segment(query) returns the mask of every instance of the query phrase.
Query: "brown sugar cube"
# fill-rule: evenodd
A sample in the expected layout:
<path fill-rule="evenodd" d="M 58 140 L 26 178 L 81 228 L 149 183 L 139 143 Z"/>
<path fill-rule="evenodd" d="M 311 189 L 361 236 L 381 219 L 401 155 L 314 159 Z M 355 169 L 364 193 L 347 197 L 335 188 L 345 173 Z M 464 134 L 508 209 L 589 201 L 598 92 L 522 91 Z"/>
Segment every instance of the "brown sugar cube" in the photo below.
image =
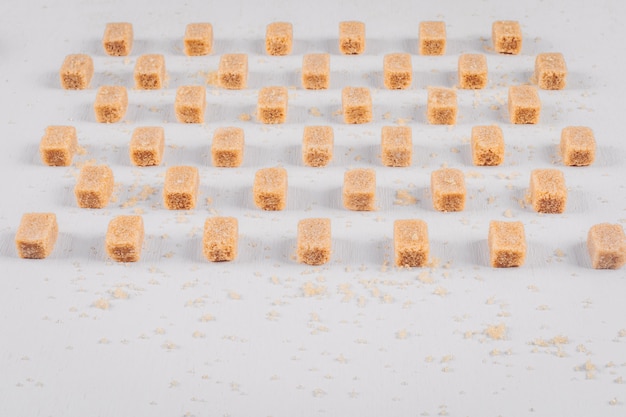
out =
<path fill-rule="evenodd" d="M 563 55 L 560 53 L 541 53 L 537 55 L 535 62 L 535 78 L 539 87 L 539 88 L 547 90 L 560 90 L 566 87 L 567 69 Z"/>
<path fill-rule="evenodd" d="M 60 69 L 60 80 L 62 88 L 73 90 L 82 90 L 88 87 L 94 74 L 94 67 L 92 58 L 88 55 L 84 54 L 70 54 L 72 55 L 67 55 Z"/>
<path fill-rule="evenodd" d="M 285 209 L 286 203 L 288 186 L 287 177 L 287 171 L 281 167 L 276 167 L 272 168 L 266 168 L 258 170 L 255 175 L 253 187 L 254 202 L 257 207 L 263 210 L 270 211 L 277 211 Z"/>
<path fill-rule="evenodd" d="M 332 127 L 328 126 L 305 126 L 303 135 L 302 154 L 302 158 L 305 165 L 313 167 L 322 167 L 327 165 L 332 159 L 333 155 L 334 133 Z"/>
<path fill-rule="evenodd" d="M 257 116 L 259 121 L 265 124 L 280 124 L 285 122 L 287 117 L 288 101 L 288 95 L 286 87 L 264 87 L 259 91 L 258 98 Z"/>
<path fill-rule="evenodd" d="M 398 220 L 394 221 L 394 243 L 395 265 L 401 267 L 421 267 L 427 264 L 429 256 L 429 244 L 427 223 L 421 220 L 412 219 L 406 220 Z"/>
<path fill-rule="evenodd" d="M 488 240 L 488 244 L 490 256 L 490 266 L 497 268 L 519 267 L 523 265 L 526 255 L 526 243 L 523 223 L 517 222 L 491 221 L 489 227 Z"/>
<path fill-rule="evenodd" d="M 540 118 L 541 104 L 536 88 L 529 85 L 522 85 L 518 86 L 513 86 L 509 87 L 508 104 L 509 115 L 511 123 L 516 124 L 537 124 Z"/>
<path fill-rule="evenodd" d="M 81 168 L 76 186 L 74 192 L 78 206 L 82 208 L 92 208 L 97 209 L 106 207 L 112 196 L 114 184 L 114 177 L 111 168 L 106 165 L 86 165 Z"/>
<path fill-rule="evenodd" d="M 515 21 L 495 21 L 492 26 L 492 37 L 494 50 L 499 53 L 508 54 L 513 54 L 517 55 L 521 52 L 522 44 L 522 34 L 519 22 Z"/>
<path fill-rule="evenodd" d="M 243 163 L 244 145 L 244 133 L 243 129 L 235 127 L 216 128 L 213 138 L 211 149 L 212 161 L 214 166 L 219 167 L 238 167 Z"/>
<path fill-rule="evenodd" d="M 292 24 L 287 22 L 273 22 L 275 23 L 268 24 L 266 30 L 265 47 L 268 55 L 281 56 L 290 54 L 292 50 L 292 36 L 293 31 Z"/>
<path fill-rule="evenodd" d="M 58 227 L 55 213 L 25 213 L 22 217 L 15 238 L 15 243 L 19 257 L 26 259 L 43 259 L 50 255 L 54 247 L 58 234 Z"/>
<path fill-rule="evenodd" d="M 303 56 L 302 67 L 302 84 L 303 88 L 313 90 L 328 89 L 330 85 L 330 55 L 325 53 L 321 53 L 319 54 L 308 54 Z"/>
<path fill-rule="evenodd" d="M 375 210 L 376 187 L 376 178 L 375 171 L 371 169 L 354 169 L 345 172 L 344 177 L 343 194 L 342 192 L 343 204 L 346 209 L 357 211 L 371 211 Z"/>
<path fill-rule="evenodd" d="M 431 177 L 431 192 L 433 201 L 433 205 L 436 210 L 444 212 L 450 212 L 463 211 L 465 207 L 466 195 L 466 191 L 464 175 L 460 170 L 451 168 L 444 168 L 432 172 Z"/>
<path fill-rule="evenodd" d="M 591 260 L 593 269 L 620 269 L 626 262 L 626 236 L 621 225 L 617 224 L 612 224 L 605 223 L 601 224 L 597 224 L 591 227 L 588 233 L 587 242 L 587 247 Z"/>
<path fill-rule="evenodd" d="M 184 51 L 187 56 L 200 56 L 207 55 L 212 51 L 213 37 L 213 29 L 211 23 L 191 23 L 186 26 L 184 38 Z"/>
<path fill-rule="evenodd" d="M 149 90 L 162 88 L 166 75 L 164 55 L 158 54 L 149 54 L 147 55 L 142 55 L 137 59 L 134 71 L 135 87 L 139 89 Z"/>
<path fill-rule="evenodd" d="M 69 166 L 78 147 L 76 128 L 72 126 L 47 126 L 45 133 L 41 140 L 39 150 L 43 163 L 49 166 Z"/>
<path fill-rule="evenodd" d="M 321 265 L 329 262 L 331 255 L 332 248 L 331 229 L 331 220 L 328 218 L 309 218 L 298 221 L 297 238 L 297 258 L 298 262 L 310 265 Z"/>
<path fill-rule="evenodd" d="M 563 163 L 568 166 L 586 166 L 592 164 L 595 159 L 595 151 L 596 145 L 594 135 L 591 128 L 579 126 L 572 126 L 563 128 L 561 135 L 560 149 L 563 159 Z"/>
<path fill-rule="evenodd" d="M 155 166 L 160 164 L 164 150 L 164 144 L 165 140 L 163 127 L 139 127 L 134 130 L 132 135 L 129 147 L 130 161 L 137 166 Z"/>
<path fill-rule="evenodd" d="M 439 21 L 426 21 L 420 22 L 419 29 L 419 51 L 420 55 L 444 55 L 446 48 L 446 31 L 445 22 Z"/>
<path fill-rule="evenodd" d="M 245 54 L 225 54 L 220 57 L 220 60 L 218 70 L 218 80 L 219 84 L 222 88 L 239 90 L 240 89 L 245 89 L 247 85 L 248 65 L 248 56 Z"/>
<path fill-rule="evenodd" d="M 364 87 L 345 87 L 342 91 L 342 106 L 344 119 L 345 123 L 352 124 L 358 124 L 367 123 L 372 120 L 372 101 L 369 89 Z"/>
<path fill-rule="evenodd" d="M 473 126 L 471 133 L 471 144 L 473 164 L 477 166 L 495 166 L 499 165 L 503 162 L 505 149 L 503 135 L 501 128 L 495 125 L 489 126 Z"/>
<path fill-rule="evenodd" d="M 144 225 L 142 217 L 137 215 L 123 215 L 113 218 L 109 223 L 105 239 L 106 252 L 111 259 L 117 262 L 136 262 L 140 259 L 144 237 Z"/>
<path fill-rule="evenodd" d="M 366 42 L 365 39 L 365 25 L 363 22 L 355 21 L 345 21 L 339 23 L 339 49 L 342 54 L 350 55 L 361 54 L 365 51 Z"/>
<path fill-rule="evenodd" d="M 412 66 L 410 53 L 394 53 L 385 55 L 383 64 L 384 70 L 384 84 L 387 89 L 406 89 L 411 85 L 412 79 Z"/>
<path fill-rule="evenodd" d="M 196 204 L 199 182 L 199 173 L 197 168 L 189 166 L 174 166 L 167 169 L 165 179 L 163 193 L 164 204 L 167 209 L 172 210 L 189 210 L 194 208 Z"/>
<path fill-rule="evenodd" d="M 485 55 L 481 54 L 463 54 L 459 56 L 458 67 L 459 87 L 462 89 L 482 89 L 486 87 L 488 79 L 487 61 Z"/>
<path fill-rule="evenodd" d="M 133 44 L 133 28 L 131 23 L 108 23 L 106 26 L 102 41 L 105 52 L 109 55 L 114 56 L 126 56 L 130 54 Z"/>
<path fill-rule="evenodd" d="M 456 123 L 457 111 L 457 95 L 454 89 L 439 87 L 428 87 L 427 112 L 427 117 L 430 124 L 447 125 L 453 125 Z"/>
<path fill-rule="evenodd" d="M 175 111 L 178 121 L 185 123 L 204 123 L 204 114 L 206 106 L 206 89 L 202 86 L 182 86 L 177 89 L 175 104 Z"/>
<path fill-rule="evenodd" d="M 529 193 L 533 208 L 536 212 L 543 213 L 564 213 L 567 201 L 567 190 L 563 173 L 555 169 L 536 169 L 531 172 Z"/>
<path fill-rule="evenodd" d="M 233 217 L 212 217 L 206 219 L 204 226 L 203 241 L 203 253 L 207 260 L 214 262 L 232 261 L 236 258 L 238 247 L 238 220 Z"/>
<path fill-rule="evenodd" d="M 112 123 L 120 121 L 124 116 L 128 107 L 128 97 L 126 88 L 122 86 L 102 86 L 98 88 L 94 106 L 95 116 L 98 123 Z"/>
<path fill-rule="evenodd" d="M 390 167 L 406 167 L 411 165 L 412 161 L 412 129 L 407 126 L 383 126 L 381 136 L 381 157 L 383 165 Z"/>

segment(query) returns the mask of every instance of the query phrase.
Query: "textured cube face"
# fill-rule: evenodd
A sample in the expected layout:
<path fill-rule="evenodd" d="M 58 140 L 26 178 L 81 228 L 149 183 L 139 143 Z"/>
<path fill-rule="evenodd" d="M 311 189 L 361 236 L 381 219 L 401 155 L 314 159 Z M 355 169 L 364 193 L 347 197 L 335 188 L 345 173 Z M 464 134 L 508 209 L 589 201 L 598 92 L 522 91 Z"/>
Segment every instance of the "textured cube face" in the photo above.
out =
<path fill-rule="evenodd" d="M 562 53 L 542 53 L 537 55 L 535 62 L 535 78 L 539 88 L 549 90 L 560 90 L 566 88 L 567 68 Z"/>
<path fill-rule="evenodd" d="M 622 267 L 626 264 L 626 235 L 621 225 L 617 224 L 612 224 L 604 223 L 602 224 L 597 224 L 591 227 L 588 233 L 587 242 L 587 246 L 593 269 L 618 269 Z"/>
<path fill-rule="evenodd" d="M 382 128 L 381 139 L 381 157 L 383 165 L 391 167 L 403 167 L 410 166 L 412 161 L 412 132 L 410 127 L 404 126 L 386 126 Z"/>
<path fill-rule="evenodd" d="M 260 122 L 266 124 L 280 124 L 285 123 L 287 117 L 288 99 L 287 89 L 284 87 L 265 87 L 260 90 L 258 97 L 257 112 L 257 117 Z"/>
<path fill-rule="evenodd" d="M 178 121 L 185 123 L 204 123 L 204 114 L 206 106 L 206 89 L 202 86 L 182 86 L 177 89 L 177 92 L 175 102 L 175 110 Z"/>
<path fill-rule="evenodd" d="M 346 172 L 344 176 L 344 183 L 342 196 L 343 198 L 343 204 L 346 209 L 356 211 L 370 211 L 375 210 L 376 188 L 376 180 L 375 171 L 370 169 L 354 169 Z"/>
<path fill-rule="evenodd" d="M 563 129 L 561 136 L 560 149 L 564 165 L 571 166 L 586 166 L 592 164 L 595 159 L 595 153 L 596 147 L 595 138 L 593 132 L 590 128 L 581 126 L 571 126 Z"/>
<path fill-rule="evenodd" d="M 516 124 L 537 124 L 540 118 L 541 104 L 536 88 L 528 85 L 523 85 L 519 86 L 513 86 L 509 87 L 508 104 L 509 114 L 511 123 Z"/>
<path fill-rule="evenodd" d="M 302 84 L 303 88 L 313 90 L 328 89 L 330 85 L 330 54 L 308 54 L 303 56 L 302 71 Z"/>
<path fill-rule="evenodd" d="M 312 218 L 300 220 L 298 224 L 297 245 L 297 256 L 298 262 L 310 265 L 321 265 L 327 263 L 330 259 L 332 249 L 331 230 L 331 221 L 327 218 Z"/>
<path fill-rule="evenodd" d="M 446 48 L 446 32 L 445 23 L 440 21 L 428 21 L 424 22 L 421 22 L 419 26 L 419 51 L 420 55 L 444 55 Z"/>
<path fill-rule="evenodd" d="M 402 53 L 397 53 L 395 54 L 391 54 L 385 55 L 383 64 L 384 82 L 385 87 L 389 89 L 406 89 L 411 85 L 412 79 L 412 66 L 410 54 Z"/>
<path fill-rule="evenodd" d="M 481 54 L 464 54 L 459 57 L 458 66 L 459 87 L 463 89 L 482 89 L 486 87 L 488 78 L 487 73 L 487 63 L 485 55 Z"/>
<path fill-rule="evenodd" d="M 104 50 L 108 55 L 115 56 L 127 56 L 130 54 L 133 44 L 133 29 L 131 23 L 108 23 L 106 26 L 102 41 Z"/>
<path fill-rule="evenodd" d="M 55 213 L 27 213 L 22 216 L 20 224 L 15 237 L 16 248 L 19 256 L 25 259 L 42 259 L 48 257 L 53 250 L 58 234 L 58 227 Z"/>
<path fill-rule="evenodd" d="M 219 128 L 215 131 L 211 148 L 211 150 L 213 165 L 217 167 L 237 167 L 241 165 L 243 161 L 244 145 L 244 131 L 240 128 L 230 127 L 228 128 Z"/>
<path fill-rule="evenodd" d="M 526 253 L 526 245 L 524 227 L 521 222 L 514 222 L 492 221 L 489 226 L 488 243 L 490 255 L 490 263 L 492 267 L 499 268 L 518 267 L 524 264 Z"/>
<path fill-rule="evenodd" d="M 144 236 L 144 224 L 141 216 L 116 216 L 109 224 L 105 240 L 105 245 L 107 253 L 112 260 L 119 262 L 136 262 L 140 259 Z"/>
<path fill-rule="evenodd" d="M 471 139 L 472 157 L 474 165 L 481 166 L 494 166 L 499 165 L 503 162 L 505 149 L 502 129 L 498 126 L 493 125 L 491 126 L 474 126 L 472 129 Z"/>
<path fill-rule="evenodd" d="M 456 123 L 457 111 L 457 98 L 456 91 L 448 88 L 434 87 L 428 87 L 427 112 L 427 118 L 430 124 L 448 125 L 452 125 Z"/>
<path fill-rule="evenodd" d="M 64 61 L 60 70 L 60 77 L 61 85 L 64 89 L 79 90 L 86 89 L 89 85 L 94 73 L 93 59 L 89 55 L 81 54 L 73 54 L 67 56 Z"/>
<path fill-rule="evenodd" d="M 221 56 L 218 71 L 218 80 L 219 84 L 222 88 L 236 90 L 245 89 L 247 85 L 248 67 L 248 58 L 246 54 L 225 54 Z"/>
<path fill-rule="evenodd" d="M 198 56 L 207 55 L 212 51 L 213 35 L 212 25 L 209 23 L 192 23 L 187 25 L 184 40 L 185 54 L 189 56 Z"/>
<path fill-rule="evenodd" d="M 327 165 L 333 158 L 334 134 L 333 129 L 329 126 L 305 126 L 304 131 L 302 149 L 302 158 L 305 165 L 313 167 L 322 167 Z"/>
<path fill-rule="evenodd" d="M 533 208 L 536 212 L 553 214 L 558 213 L 564 213 L 567 202 L 567 190 L 563 173 L 555 169 L 536 169 L 531 172 L 530 186 L 529 191 L 531 201 Z"/>
<path fill-rule="evenodd" d="M 167 209 L 172 210 L 187 210 L 192 209 L 196 206 L 197 195 L 199 184 L 199 173 L 197 168 L 189 166 L 176 166 L 168 168 L 166 172 L 163 194 L 164 204 Z"/>
<path fill-rule="evenodd" d="M 278 167 L 258 170 L 255 176 L 253 187 L 253 192 L 254 202 L 257 207 L 263 210 L 270 211 L 276 211 L 285 209 L 286 205 L 288 184 L 287 177 L 287 172 L 284 168 Z"/>
<path fill-rule="evenodd" d="M 135 85 L 137 89 L 149 90 L 162 88 L 165 81 L 166 74 L 165 69 L 165 60 L 163 55 L 157 54 L 153 54 L 149 55 L 142 55 L 137 60 L 134 72 Z"/>
<path fill-rule="evenodd" d="M 431 191 L 433 202 L 433 206 L 437 211 L 449 212 L 462 211 L 465 207 L 466 193 L 464 175 L 459 169 L 446 168 L 434 171 L 431 175 Z"/>
<path fill-rule="evenodd" d="M 520 24 L 516 21 L 497 21 L 493 23 L 492 30 L 492 37 L 494 50 L 499 53 L 508 54 L 518 54 L 521 52 L 522 44 L 522 34 Z"/>
<path fill-rule="evenodd" d="M 48 126 L 42 139 L 39 148 L 41 158 L 44 164 L 51 166 L 69 166 L 71 162 L 78 146 L 76 130 L 73 126 Z"/>
<path fill-rule="evenodd" d="M 290 54 L 292 49 L 292 24 L 287 22 L 276 22 L 268 25 L 266 31 L 266 37 L 265 41 L 266 51 L 268 55 L 281 56 Z"/>
<path fill-rule="evenodd" d="M 114 179 L 112 170 L 107 165 L 85 165 L 81 170 L 74 191 L 78 206 L 82 208 L 89 208 L 98 209 L 106 207 L 113 193 Z"/>
<path fill-rule="evenodd" d="M 128 105 L 128 98 L 126 88 L 122 86 L 103 86 L 98 89 L 94 105 L 95 116 L 97 121 L 101 123 L 112 123 L 120 121 L 125 115 Z"/>
<path fill-rule="evenodd" d="M 220 262 L 231 261 L 236 258 L 238 250 L 238 222 L 236 218 L 232 217 L 212 217 L 206 219 L 204 227 L 203 242 L 203 253 L 207 260 L 214 262 Z"/>
<path fill-rule="evenodd" d="M 424 221 L 415 219 L 397 220 L 394 223 L 394 243 L 395 265 L 401 267 L 420 267 L 427 265 L 429 254 L 429 249 L 428 230 L 427 225 Z"/>
<path fill-rule="evenodd" d="M 365 24 L 357 21 L 348 21 L 339 23 L 339 49 L 341 53 L 349 55 L 362 54 L 365 50 L 366 43 L 365 38 Z"/>
<path fill-rule="evenodd" d="M 372 118 L 372 101 L 369 89 L 364 87 L 345 87 L 342 91 L 342 105 L 344 122 L 348 124 L 361 124 L 371 122 Z"/>

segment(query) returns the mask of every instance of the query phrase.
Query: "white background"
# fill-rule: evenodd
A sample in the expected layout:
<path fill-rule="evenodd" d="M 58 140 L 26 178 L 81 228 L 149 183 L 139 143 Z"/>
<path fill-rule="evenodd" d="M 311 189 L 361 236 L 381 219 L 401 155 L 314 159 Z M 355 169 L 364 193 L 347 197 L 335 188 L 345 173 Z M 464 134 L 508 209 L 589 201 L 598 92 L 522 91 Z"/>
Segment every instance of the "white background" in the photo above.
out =
<path fill-rule="evenodd" d="M 150 1 L 38 1 L 4 4 L 0 13 L 0 170 L 0 416 L 346 416 L 555 416 L 626 416 L 626 272 L 591 270 L 584 243 L 589 226 L 600 222 L 626 223 L 626 206 L 623 126 L 625 3 L 618 1 L 495 1 L 295 2 L 182 1 L 169 7 Z M 539 91 L 544 108 L 539 126 L 511 126 L 505 106 L 507 86 L 529 82 L 537 52 L 563 52 L 569 69 L 568 87 L 562 91 Z M 223 53 L 249 53 L 249 89 L 228 92 L 207 84 L 208 106 L 204 125 L 181 125 L 174 120 L 173 103 L 177 86 L 206 83 Z M 425 124 L 426 86 L 455 86 L 457 57 L 464 52 L 487 54 L 490 79 L 488 89 L 477 92 L 459 90 L 459 120 L 455 127 Z M 420 218 L 429 222 L 432 268 L 401 270 L 392 267 L 391 239 L 393 219 Z M 60 236 L 52 256 L 40 262 L 18 259 L 13 238 L 23 212 L 52 211 L 58 216 Z M 488 266 L 486 240 L 489 220 L 524 221 L 529 248 L 526 265 L 518 269 L 494 270 Z M 147 233 L 143 256 L 136 265 L 109 262 L 103 249 L 106 226 L 114 215 L 143 213 Z M 539 215 L 521 205 L 532 168 L 562 168 L 570 192 L 564 215 Z M 331 264 L 313 269 L 293 261 L 297 220 L 320 215 L 332 218 L 334 252 Z M 214 214 L 237 216 L 240 227 L 240 255 L 234 263 L 209 264 L 200 254 L 203 219 Z M 104 210 L 78 209 L 72 192 L 79 166 L 90 161 L 110 164 L 116 177 L 115 200 Z M 160 201 L 165 167 L 182 164 L 200 167 L 202 191 L 195 211 L 167 212 Z M 428 191 L 430 172 L 446 164 L 466 172 L 469 201 L 463 213 L 434 212 Z M 85 154 L 77 156 L 72 167 L 48 168 L 39 160 L 38 145 L 46 125 L 75 125 Z M 377 171 L 379 210 L 367 214 L 343 210 L 340 195 L 344 171 L 353 167 L 370 167 Z M 261 212 L 252 204 L 251 185 L 257 168 L 283 165 L 289 172 L 289 199 L 285 212 Z M 582 168 L 562 167 L 557 149 L 562 127 L 581 124 L 593 128 L 599 146 L 595 165 Z M 501 124 L 507 148 L 505 164 L 495 168 L 472 167 L 468 139 L 473 124 Z M 165 126 L 166 148 L 163 166 L 139 169 L 129 164 L 128 144 L 133 128 L 146 125 Z M 219 126 L 241 126 L 246 132 L 246 154 L 242 168 L 214 169 L 209 158 L 210 137 Z M 413 128 L 414 162 L 410 168 L 383 168 L 379 156 L 380 127 L 405 123 Z M 336 155 L 330 166 L 319 170 L 303 166 L 300 156 L 302 131 L 304 125 L 333 125 Z M 111 125 L 96 124 L 92 108 L 96 88 L 109 83 L 128 87 L 130 106 L 123 122 Z M 258 88 L 269 85 L 290 86 L 288 122 L 279 126 L 263 126 L 253 118 Z M 144 52 L 165 54 L 169 85 L 161 91 L 135 91 L 132 76 L 135 59 Z M 374 101 L 374 121 L 366 125 L 344 125 L 340 113 L 341 87 L 369 86 Z M 87 91 L 62 91 L 57 72 L 66 54 L 87 53 L 94 58 L 96 74 Z M 408 51 L 413 56 L 414 82 L 408 91 L 387 91 L 382 84 L 383 54 Z M 298 77 L 303 53 L 331 53 L 331 88 L 326 91 L 304 91 Z M 520 20 L 524 36 L 522 55 L 501 57 L 491 51 L 491 23 L 499 19 Z M 445 57 L 417 56 L 417 27 L 421 20 L 445 20 L 449 45 Z M 128 58 L 106 57 L 100 43 L 106 22 L 133 22 L 136 42 Z M 214 24 L 214 53 L 205 57 L 185 57 L 181 50 L 185 25 L 200 20 Z M 361 56 L 340 56 L 337 47 L 337 25 L 341 20 L 362 20 L 367 26 L 367 52 Z M 263 44 L 266 24 L 281 20 L 294 23 L 294 51 L 290 57 L 266 57 Z M 405 190 L 419 201 L 408 206 L 395 203 L 398 190 Z"/>

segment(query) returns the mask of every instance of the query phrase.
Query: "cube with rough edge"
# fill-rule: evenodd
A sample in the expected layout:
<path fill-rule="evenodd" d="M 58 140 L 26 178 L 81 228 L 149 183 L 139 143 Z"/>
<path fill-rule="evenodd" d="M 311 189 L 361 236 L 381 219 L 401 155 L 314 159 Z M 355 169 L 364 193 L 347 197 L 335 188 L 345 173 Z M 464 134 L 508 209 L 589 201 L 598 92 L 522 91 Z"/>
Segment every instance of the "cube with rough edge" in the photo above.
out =
<path fill-rule="evenodd" d="M 292 50 L 293 34 L 293 28 L 291 23 L 285 22 L 275 22 L 267 25 L 266 30 L 265 47 L 268 55 L 281 56 L 290 54 Z"/>
<path fill-rule="evenodd" d="M 456 124 L 457 112 L 457 95 L 456 90 L 448 88 L 438 87 L 428 87 L 427 110 L 427 119 L 430 124 L 443 125 L 452 125 Z"/>
<path fill-rule="evenodd" d="M 626 236 L 622 226 L 618 224 L 613 224 L 603 223 L 594 225 L 590 228 L 587 238 L 587 247 L 591 260 L 593 269 L 618 269 L 626 264 Z"/>
<path fill-rule="evenodd" d="M 128 107 L 128 96 L 126 88 L 122 86 L 102 86 L 98 88 L 94 105 L 94 109 L 96 121 L 100 123 L 112 123 L 120 121 L 124 116 Z"/>
<path fill-rule="evenodd" d="M 508 54 L 514 54 L 516 55 L 520 53 L 522 48 L 522 34 L 520 25 L 518 21 L 495 21 L 492 26 L 492 34 L 493 48 L 497 53 Z"/>
<path fill-rule="evenodd" d="M 167 169 L 165 177 L 163 192 L 163 198 L 165 207 L 170 210 L 188 210 L 193 209 L 196 205 L 199 183 L 199 172 L 196 167 L 188 166 L 174 166 Z"/>
<path fill-rule="evenodd" d="M 175 112 L 178 121 L 182 123 L 204 123 L 204 114 L 206 106 L 206 89 L 202 86 L 182 86 L 177 89 L 175 101 Z"/>
<path fill-rule="evenodd" d="M 491 221 L 489 226 L 488 239 L 488 243 L 490 258 L 490 266 L 497 268 L 501 268 L 518 267 L 523 265 L 526 257 L 526 244 L 524 228 L 522 222 Z"/>
<path fill-rule="evenodd" d="M 159 89 L 163 87 L 166 78 L 165 59 L 163 55 L 159 54 L 148 54 L 139 56 L 137 59 L 134 71 L 135 88 L 139 89 L 148 90 Z"/>
<path fill-rule="evenodd" d="M 279 211 L 285 209 L 286 205 L 288 185 L 287 176 L 287 171 L 281 167 L 274 167 L 261 169 L 256 172 L 253 185 L 253 192 L 254 202 L 257 207 L 263 210 L 270 211 Z"/>
<path fill-rule="evenodd" d="M 245 54 L 223 54 L 220 58 L 218 69 L 218 83 L 222 88 L 236 90 L 245 89 L 247 85 L 248 69 L 248 56 Z"/>
<path fill-rule="evenodd" d="M 390 167 L 406 167 L 411 165 L 413 152 L 412 145 L 412 129 L 407 126 L 383 126 L 381 133 L 381 157 L 383 165 Z"/>
<path fill-rule="evenodd" d="M 442 168 L 432 172 L 431 177 L 431 191 L 434 208 L 439 211 L 446 212 L 452 212 L 463 211 L 465 207 L 466 197 L 466 191 L 464 175 L 462 171 L 452 168 Z"/>
<path fill-rule="evenodd" d="M 216 167 L 240 167 L 243 161 L 244 147 L 244 129 L 236 127 L 223 127 L 215 130 L 211 147 L 212 164 Z"/>
<path fill-rule="evenodd" d="M 184 38 L 184 51 L 187 56 L 200 56 L 207 55 L 212 52 L 213 36 L 213 29 L 211 23 L 191 23 L 186 26 Z"/>
<path fill-rule="evenodd" d="M 371 169 L 353 169 L 345 172 L 343 190 L 342 194 L 343 204 L 346 209 L 356 211 L 371 211 L 375 210 L 376 196 L 376 178 L 375 171 Z"/>
<path fill-rule="evenodd" d="M 372 119 L 372 101 L 370 91 L 367 87 L 345 87 L 342 91 L 342 106 L 344 122 L 348 124 L 361 124 L 370 122 Z"/>
<path fill-rule="evenodd" d="M 273 86 L 271 87 L 265 87 L 260 90 L 258 96 L 257 117 L 260 122 L 266 124 L 280 124 L 285 123 L 287 117 L 288 103 L 288 93 L 286 87 Z"/>
<path fill-rule="evenodd" d="M 42 137 L 39 148 L 41 158 L 43 163 L 49 166 L 69 166 L 78 147 L 76 128 L 72 126 L 48 126 L 45 130 L 44 136 Z"/>
<path fill-rule="evenodd" d="M 399 267 L 421 267 L 427 265 L 429 257 L 429 243 L 427 222 L 416 219 L 407 219 L 403 220 L 394 220 L 394 235 L 393 239 L 394 247 L 394 257 L 395 265 Z"/>
<path fill-rule="evenodd" d="M 389 89 L 406 89 L 411 85 L 412 79 L 412 66 L 410 53 L 392 53 L 384 56 L 383 63 L 383 78 L 385 87 Z"/>
<path fill-rule="evenodd" d="M 77 183 L 74 189 L 74 193 L 79 207 L 84 208 L 88 208 L 99 209 L 107 206 L 112 196 L 114 184 L 114 178 L 113 173 L 110 167 L 106 165 L 85 165 L 80 170 Z"/>
<path fill-rule="evenodd" d="M 535 62 L 535 78 L 539 88 L 547 90 L 560 90 L 565 89 L 567 77 L 567 67 L 563 55 L 560 53 L 541 53 L 537 55 Z"/>
<path fill-rule="evenodd" d="M 444 55 L 446 50 L 446 29 L 445 22 L 439 21 L 425 21 L 419 23 L 419 55 Z"/>
<path fill-rule="evenodd" d="M 330 55 L 326 53 L 319 53 L 315 54 L 307 54 L 303 56 L 302 67 L 302 72 L 301 79 L 303 88 L 313 90 L 328 89 L 330 85 Z"/>
<path fill-rule="evenodd" d="M 298 262 L 310 265 L 321 265 L 329 262 L 332 250 L 331 225 L 331 220 L 328 218 L 307 218 L 299 221 L 297 231 L 297 258 Z"/>
<path fill-rule="evenodd" d="M 342 54 L 351 55 L 362 54 L 365 50 L 366 43 L 365 34 L 365 23 L 358 21 L 345 21 L 339 23 L 339 49 Z"/>
<path fill-rule="evenodd" d="M 591 165 L 595 159 L 596 144 L 594 134 L 591 128 L 580 126 L 568 126 L 563 129 L 561 134 L 560 149 L 564 165 L 571 166 L 584 166 Z"/>
<path fill-rule="evenodd" d="M 471 136 L 471 140 L 472 160 L 474 165 L 479 166 L 496 166 L 503 163 L 505 151 L 505 147 L 502 129 L 496 125 L 488 126 L 476 126 L 472 127 Z"/>
<path fill-rule="evenodd" d="M 42 259 L 48 257 L 53 250 L 55 244 L 58 236 L 58 226 L 55 213 L 25 213 L 22 217 L 15 238 L 16 249 L 19 257 L 26 259 Z"/>
<path fill-rule="evenodd" d="M 332 127 L 328 126 L 305 126 L 304 130 L 302 146 L 302 158 L 305 165 L 312 167 L 324 167 L 333 159 L 334 133 Z"/>
<path fill-rule="evenodd" d="M 109 223 L 105 239 L 105 246 L 108 256 L 113 260 L 117 262 L 136 262 L 140 260 L 144 238 L 144 225 L 142 217 L 137 215 L 121 215 L 113 218 Z"/>
<path fill-rule="evenodd" d="M 155 166 L 160 165 L 163 156 L 165 140 L 163 127 L 157 126 L 151 126 L 149 127 L 139 127 L 134 130 L 129 145 L 129 153 L 131 162 L 137 166 Z"/>
<path fill-rule="evenodd" d="M 488 73 L 486 56 L 483 54 L 463 54 L 459 56 L 458 65 L 458 69 L 459 87 L 462 89 L 482 89 L 486 87 L 488 79 Z"/>
<path fill-rule="evenodd" d="M 534 211 L 541 213 L 564 213 L 567 201 L 567 190 L 563 173 L 559 170 L 555 169 L 536 169 L 531 171 L 529 192 L 530 198 Z"/>
<path fill-rule="evenodd" d="M 206 259 L 212 262 L 217 262 L 232 261 L 237 257 L 238 247 L 238 220 L 233 217 L 211 217 L 206 219 L 204 226 L 203 239 L 203 253 Z"/>
<path fill-rule="evenodd" d="M 94 73 L 94 66 L 92 58 L 88 55 L 84 54 L 70 54 L 72 55 L 67 55 L 60 69 L 60 80 L 62 88 L 73 90 L 80 90 L 88 88 Z"/>
<path fill-rule="evenodd" d="M 536 124 L 540 121 L 541 104 L 539 96 L 535 87 L 528 85 L 520 85 L 516 86 L 510 86 L 508 94 L 508 109 L 511 124 Z"/>
<path fill-rule="evenodd" d="M 133 28 L 131 23 L 123 22 L 119 23 L 109 23 L 106 25 L 102 41 L 103 47 L 107 54 L 113 56 L 126 56 L 130 54 L 133 44 Z"/>

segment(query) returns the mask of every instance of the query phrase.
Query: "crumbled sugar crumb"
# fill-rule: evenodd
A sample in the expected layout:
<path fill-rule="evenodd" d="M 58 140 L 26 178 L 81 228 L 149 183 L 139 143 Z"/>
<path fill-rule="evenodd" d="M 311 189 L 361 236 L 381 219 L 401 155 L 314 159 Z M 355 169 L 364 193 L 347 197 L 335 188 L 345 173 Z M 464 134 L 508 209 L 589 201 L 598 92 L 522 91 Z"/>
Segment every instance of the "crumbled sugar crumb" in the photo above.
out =
<path fill-rule="evenodd" d="M 488 338 L 495 340 L 502 340 L 505 338 L 506 332 L 506 327 L 504 323 L 501 323 L 497 325 L 489 325 L 485 330 L 484 332 Z"/>
<path fill-rule="evenodd" d="M 95 301 L 94 300 L 93 306 L 99 309 L 106 310 L 108 310 L 110 306 L 109 301 L 103 298 L 100 298 Z"/>

